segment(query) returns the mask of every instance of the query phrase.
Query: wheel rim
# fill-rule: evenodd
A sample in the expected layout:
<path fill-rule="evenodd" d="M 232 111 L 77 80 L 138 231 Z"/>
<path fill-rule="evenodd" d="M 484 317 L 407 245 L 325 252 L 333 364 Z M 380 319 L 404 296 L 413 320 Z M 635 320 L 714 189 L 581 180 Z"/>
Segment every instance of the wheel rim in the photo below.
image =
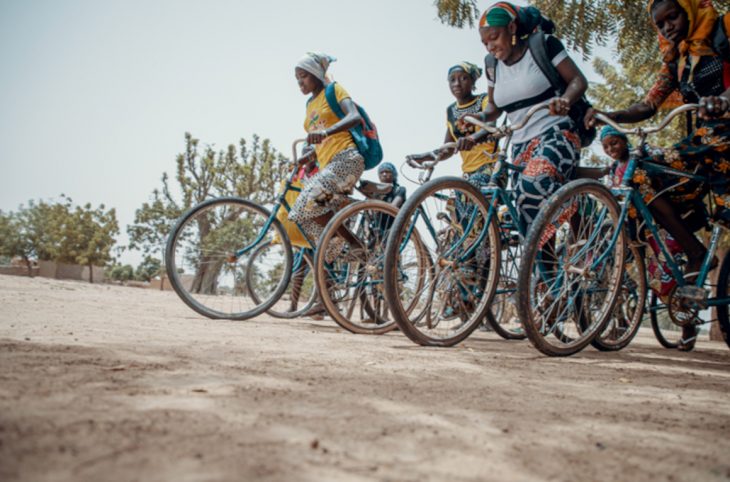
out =
<path fill-rule="evenodd" d="M 488 206 L 483 196 L 472 186 L 462 180 L 450 181 L 439 180 L 421 187 L 399 214 L 398 232 L 389 238 L 389 288 L 388 294 L 397 321 L 402 330 L 415 341 L 422 344 L 449 345 L 457 342 L 469 335 L 482 320 L 496 290 L 497 271 L 489 268 L 499 265 L 500 251 L 490 246 L 499 246 L 498 232 L 493 222 L 488 223 Z M 401 267 L 416 262 L 412 255 L 403 251 L 402 247 L 412 236 L 421 239 L 422 249 L 417 255 L 428 260 L 431 267 L 417 292 L 405 287 L 397 276 Z"/>
<path fill-rule="evenodd" d="M 281 293 L 288 278 L 284 274 L 284 269 L 291 269 L 291 255 L 287 252 L 288 244 L 281 242 L 281 237 L 273 223 L 260 242 L 269 244 L 266 252 L 259 255 L 258 260 L 252 267 L 254 272 L 248 273 L 249 258 L 254 252 L 253 242 L 258 238 L 268 219 L 268 213 L 257 209 L 245 203 L 232 200 L 220 200 L 203 206 L 187 216 L 176 230 L 168 250 L 168 272 L 176 289 L 186 302 L 200 312 L 210 317 L 237 319 L 253 316 L 263 311 L 274 302 Z M 249 282 L 255 283 L 258 295 L 252 298 Z M 246 253 L 239 253 L 245 246 L 252 246 Z"/>
<path fill-rule="evenodd" d="M 569 354 L 581 349 L 599 333 L 608 321 L 618 293 L 625 254 L 624 232 L 616 233 L 619 214 L 618 207 L 608 191 L 601 189 L 578 190 L 569 195 L 561 202 L 554 205 L 545 213 L 542 222 L 536 223 L 540 231 L 529 237 L 536 242 L 533 261 L 529 269 L 530 274 L 529 295 L 529 322 L 535 337 L 539 337 L 541 346 L 555 353 Z M 611 242 L 615 235 L 619 237 L 612 247 Z M 565 187 L 565 192 L 571 192 Z"/>

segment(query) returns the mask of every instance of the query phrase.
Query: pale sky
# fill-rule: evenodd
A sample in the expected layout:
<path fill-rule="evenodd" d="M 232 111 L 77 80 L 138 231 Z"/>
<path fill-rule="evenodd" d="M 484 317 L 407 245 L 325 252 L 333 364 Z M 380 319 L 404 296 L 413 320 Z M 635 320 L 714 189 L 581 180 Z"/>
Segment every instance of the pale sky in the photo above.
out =
<path fill-rule="evenodd" d="M 306 51 L 323 51 L 338 58 L 329 71 L 369 113 L 379 128 L 386 159 L 399 166 L 407 154 L 439 147 L 445 134 L 445 109 L 453 100 L 445 78 L 449 67 L 465 59 L 482 66 L 485 53 L 476 29 L 461 30 L 440 24 L 432 0 L 322 0 L 273 2 L 242 0 L 124 0 L 0 0 L 0 210 L 11 211 L 31 199 L 55 200 L 62 192 L 79 204 L 90 202 L 116 208 L 121 231 L 119 242 L 126 245 L 126 227 L 160 181 L 163 172 L 174 173 L 176 155 L 184 149 L 184 132 L 220 149 L 256 133 L 289 156 L 292 139 L 304 137 L 303 124 L 306 98 L 301 94 L 294 78 L 294 64 Z M 460 161 L 455 158 L 437 173 L 458 174 Z M 573 55 L 591 80 L 597 80 L 589 66 Z M 141 257 L 135 253 L 123 255 L 122 261 L 136 264 Z M 483 77 L 477 84 L 479 92 L 487 88 Z M 374 171 L 368 171 L 365 177 L 374 178 Z"/>

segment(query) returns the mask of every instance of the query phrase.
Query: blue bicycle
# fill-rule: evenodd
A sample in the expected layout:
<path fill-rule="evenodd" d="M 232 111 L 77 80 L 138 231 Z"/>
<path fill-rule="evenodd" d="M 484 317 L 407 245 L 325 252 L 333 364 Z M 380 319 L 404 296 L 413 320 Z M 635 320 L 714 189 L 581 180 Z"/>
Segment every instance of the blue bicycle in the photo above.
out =
<path fill-rule="evenodd" d="M 297 315 L 313 303 L 312 291 L 307 292 L 303 308 L 296 307 L 293 314 L 282 307 L 276 310 L 275 305 L 288 289 L 293 273 L 305 276 L 308 269 L 311 273 L 311 255 L 305 250 L 299 250 L 295 258 L 287 231 L 276 216 L 280 209 L 290 210 L 285 194 L 293 189 L 292 185 L 297 174 L 293 169 L 285 182 L 284 187 L 272 209 L 235 196 L 207 200 L 190 209 L 179 219 L 169 236 L 165 253 L 166 271 L 174 290 L 187 305 L 197 312 L 209 318 L 241 320 L 249 319 L 271 309 L 281 316 Z M 292 147 L 293 159 L 297 159 L 297 146 L 305 140 L 296 140 Z M 314 245 L 311 240 L 305 239 L 309 245 Z"/>
<path fill-rule="evenodd" d="M 505 186 L 509 173 L 522 169 L 507 162 L 505 153 L 513 132 L 522 128 L 536 111 L 548 108 L 547 103 L 532 107 L 520 125 L 495 128 L 474 119 L 466 119 L 490 132 L 495 139 L 506 139 L 488 184 L 480 189 L 459 177 L 444 177 L 430 180 L 431 173 L 440 160 L 440 153 L 455 146 L 448 143 L 422 159 L 426 160 L 419 163 L 413 156 L 407 161 L 410 166 L 425 171 L 421 176 L 422 186 L 409 198 L 396 217 L 386 246 L 385 265 L 386 298 L 400 329 L 415 343 L 431 346 L 451 346 L 464 340 L 485 320 L 502 336 L 513 339 L 525 337 L 521 324 L 514 314 L 514 298 L 519 261 L 522 256 L 524 231 L 517 222 L 519 218 L 512 191 Z M 434 271 L 418 292 L 402 275 L 401 266 L 414 263 L 400 248 L 416 234 L 421 239 Z M 416 297 L 423 306 L 409 312 L 406 308 Z"/>
<path fill-rule="evenodd" d="M 691 180 L 705 185 L 709 179 L 704 175 L 679 171 L 651 161 L 646 146 L 646 137 L 663 129 L 678 115 L 697 109 L 698 105 L 685 105 L 674 110 L 656 127 L 625 129 L 605 116 L 597 115 L 598 119 L 625 134 L 638 136 L 640 141 L 632 152 L 620 186 L 611 189 L 596 181 L 581 179 L 566 184 L 551 197 L 532 225 L 528 234 L 518 282 L 517 307 L 529 338 L 538 350 L 551 356 L 565 356 L 578 352 L 605 332 L 626 284 L 626 272 L 634 273 L 633 279 L 646 282 L 646 269 L 642 261 L 649 249 L 648 239 L 652 238 L 658 244 L 661 259 L 667 266 L 676 282 L 664 305 L 654 303 L 652 317 L 656 317 L 659 310 L 677 326 L 701 325 L 710 321 L 702 318 L 702 310 L 715 306 L 720 327 L 729 346 L 730 322 L 728 316 L 730 269 L 730 255 L 722 261 L 716 287 L 707 288 L 706 284 L 721 232 L 721 226 L 713 223 L 708 251 L 697 277 L 687 278 L 683 270 L 687 260 L 676 256 L 668 247 L 641 193 L 632 184 L 634 173 L 640 168 L 650 175 L 654 173 L 675 176 L 678 184 Z M 630 213 L 636 213 L 641 224 L 631 236 L 628 227 L 631 222 Z M 644 310 L 643 303 L 639 303 L 635 309 Z"/>

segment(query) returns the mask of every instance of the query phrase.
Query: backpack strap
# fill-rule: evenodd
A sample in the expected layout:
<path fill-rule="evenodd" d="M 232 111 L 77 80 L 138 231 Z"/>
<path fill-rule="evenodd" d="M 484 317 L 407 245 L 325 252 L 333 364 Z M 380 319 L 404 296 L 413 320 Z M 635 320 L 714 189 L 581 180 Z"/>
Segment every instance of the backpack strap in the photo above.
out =
<path fill-rule="evenodd" d="M 328 104 L 333 113 L 340 119 L 344 118 L 345 114 L 339 104 L 336 97 L 335 86 L 336 82 L 332 82 L 325 87 L 325 96 Z"/>
<path fill-rule="evenodd" d="M 497 61 L 496 57 L 492 54 L 487 54 L 484 59 L 485 65 L 485 74 L 488 80 L 492 82 L 496 82 L 496 73 Z"/>
<path fill-rule="evenodd" d="M 710 38 L 712 39 L 712 49 L 725 61 L 730 61 L 730 42 L 728 39 L 728 31 L 730 31 L 730 14 L 726 14 L 717 20 Z"/>
<path fill-rule="evenodd" d="M 534 61 L 548 80 L 555 91 L 558 95 L 562 95 L 565 89 L 565 83 L 550 59 L 548 58 L 547 49 L 547 35 L 539 31 L 530 35 L 528 39 L 528 47 L 533 57 Z"/>

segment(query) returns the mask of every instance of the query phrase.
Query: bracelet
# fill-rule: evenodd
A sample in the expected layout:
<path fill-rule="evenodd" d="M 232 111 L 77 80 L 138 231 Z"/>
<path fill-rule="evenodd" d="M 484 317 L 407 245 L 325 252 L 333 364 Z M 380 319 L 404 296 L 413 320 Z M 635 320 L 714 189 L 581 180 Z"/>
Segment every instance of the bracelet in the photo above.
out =
<path fill-rule="evenodd" d="M 322 130 L 322 134 L 323 134 L 325 138 L 329 136 L 329 134 L 327 130 L 328 129 L 324 129 Z"/>

